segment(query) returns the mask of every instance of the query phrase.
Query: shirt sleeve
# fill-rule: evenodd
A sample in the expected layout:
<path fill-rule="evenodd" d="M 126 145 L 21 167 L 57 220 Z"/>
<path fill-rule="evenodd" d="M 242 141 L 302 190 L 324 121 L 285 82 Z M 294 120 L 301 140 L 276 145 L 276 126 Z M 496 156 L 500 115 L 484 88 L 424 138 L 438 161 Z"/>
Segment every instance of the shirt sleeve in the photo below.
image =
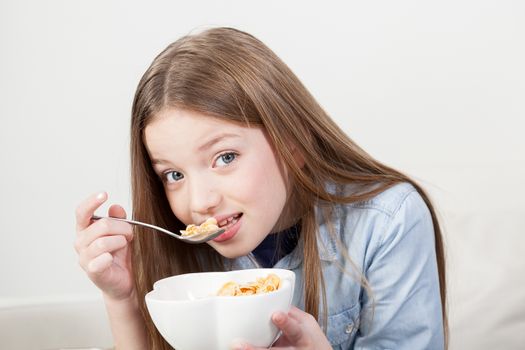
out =
<path fill-rule="evenodd" d="M 354 344 L 354 349 L 444 349 L 444 343 L 440 293 L 434 241 L 434 231 L 431 217 L 428 208 L 417 191 L 412 191 L 405 198 L 386 223 L 384 233 L 377 248 L 368 260 L 365 275 L 372 290 L 372 295 L 363 294 L 361 323 Z"/>

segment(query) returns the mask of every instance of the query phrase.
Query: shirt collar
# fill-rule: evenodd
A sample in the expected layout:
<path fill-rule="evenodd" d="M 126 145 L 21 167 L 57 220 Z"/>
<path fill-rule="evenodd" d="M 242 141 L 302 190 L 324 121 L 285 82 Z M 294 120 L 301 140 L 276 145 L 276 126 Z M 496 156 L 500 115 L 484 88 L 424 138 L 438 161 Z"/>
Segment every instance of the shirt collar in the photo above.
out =
<path fill-rule="evenodd" d="M 317 237 L 317 241 L 319 256 L 322 261 L 330 262 L 336 260 L 337 256 L 337 243 L 335 238 L 330 233 L 322 215 L 317 214 L 317 219 L 319 224 L 319 232 Z M 301 238 L 293 251 L 278 262 L 275 266 L 275 268 L 295 269 L 303 262 L 303 250 L 304 244 Z M 334 229 L 338 226 L 335 224 Z"/>
<path fill-rule="evenodd" d="M 319 230 L 317 238 L 319 256 L 322 261 L 331 262 L 337 259 L 337 241 L 330 233 L 321 211 L 316 206 L 316 217 L 318 224 Z M 302 239 L 299 239 L 299 242 L 293 251 L 281 259 L 274 267 L 292 270 L 300 266 L 303 261 L 303 250 L 304 244 Z M 257 267 L 250 257 L 244 256 L 233 260 L 225 259 L 230 261 L 230 267 L 233 269 L 238 269 L 255 268 Z M 340 225 L 338 216 L 334 215 L 333 227 L 335 231 Z"/>

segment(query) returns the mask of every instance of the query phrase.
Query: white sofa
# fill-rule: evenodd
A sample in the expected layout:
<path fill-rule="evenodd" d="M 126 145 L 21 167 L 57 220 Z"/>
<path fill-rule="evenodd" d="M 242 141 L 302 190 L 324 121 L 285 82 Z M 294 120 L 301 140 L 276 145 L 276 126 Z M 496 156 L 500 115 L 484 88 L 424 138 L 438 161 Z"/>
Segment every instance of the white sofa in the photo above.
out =
<path fill-rule="evenodd" d="M 0 350 L 34 350 L 77 349 L 109 349 L 112 345 L 112 338 L 103 303 L 100 298 L 86 297 L 67 300 L 18 300 L 4 301 L 0 306 Z"/>
<path fill-rule="evenodd" d="M 525 211 L 510 211 L 504 212 L 488 211 L 484 213 L 455 213 L 447 215 L 444 219 L 448 260 L 449 314 L 451 341 L 450 350 L 490 349 L 525 350 Z"/>
<path fill-rule="evenodd" d="M 457 213 L 446 215 L 443 219 L 447 249 L 448 265 L 450 330 L 450 350 L 476 350 L 491 349 L 520 350 L 525 349 L 525 214 L 508 212 L 482 214 Z M 5 302 L 0 306 L 0 349 L 23 350 L 90 348 L 104 349 L 112 347 L 112 339 L 103 304 L 98 297 L 72 300 Z"/>

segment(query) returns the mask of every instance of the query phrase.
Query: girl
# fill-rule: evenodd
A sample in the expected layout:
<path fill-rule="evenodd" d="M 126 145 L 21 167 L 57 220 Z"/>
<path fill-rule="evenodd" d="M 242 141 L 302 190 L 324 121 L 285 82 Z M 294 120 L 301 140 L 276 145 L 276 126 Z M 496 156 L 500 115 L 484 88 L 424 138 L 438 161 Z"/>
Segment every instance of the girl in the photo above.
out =
<path fill-rule="evenodd" d="M 272 320 L 283 332 L 274 349 L 444 349 L 446 336 L 444 253 L 440 229 L 434 210 L 425 192 L 407 176 L 376 161 L 354 143 L 327 115 L 287 66 L 265 45 L 249 34 L 230 28 L 217 28 L 179 39 L 157 56 L 140 81 L 133 102 L 131 132 L 131 153 L 133 218 L 176 231 L 191 223 L 199 224 L 213 216 L 227 231 L 208 244 L 189 245 L 160 234 L 153 234 L 127 224 L 110 220 L 91 221 L 92 214 L 108 198 L 106 193 L 91 196 L 77 207 L 77 237 L 75 245 L 80 263 L 92 281 L 102 290 L 117 349 L 170 349 L 151 322 L 143 299 L 155 281 L 168 276 L 191 272 L 262 267 L 288 268 L 296 272 L 297 280 L 294 308 L 288 313 L 275 313 Z M 126 217 L 123 208 L 115 204 L 109 208 L 109 216 Z M 254 349 L 250 344 L 239 344 L 239 348 Z"/>

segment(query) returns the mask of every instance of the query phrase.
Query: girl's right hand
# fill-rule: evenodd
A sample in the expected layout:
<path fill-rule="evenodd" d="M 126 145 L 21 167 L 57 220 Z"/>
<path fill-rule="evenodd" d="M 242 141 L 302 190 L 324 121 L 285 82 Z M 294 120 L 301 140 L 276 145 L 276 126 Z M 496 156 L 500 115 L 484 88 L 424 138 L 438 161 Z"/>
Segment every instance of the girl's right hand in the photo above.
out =
<path fill-rule="evenodd" d="M 131 263 L 131 250 L 130 243 L 133 238 L 132 226 L 128 223 L 109 219 L 100 219 L 95 221 L 91 219 L 96 209 L 107 200 L 107 194 L 104 192 L 92 195 L 81 203 L 76 210 L 76 229 L 77 235 L 74 246 L 79 256 L 79 264 L 84 269 L 88 276 L 103 293 L 108 298 L 115 300 L 123 300 L 131 297 L 134 291 Z M 126 218 L 126 213 L 120 205 L 112 205 L 108 211 L 108 216 Z"/>

